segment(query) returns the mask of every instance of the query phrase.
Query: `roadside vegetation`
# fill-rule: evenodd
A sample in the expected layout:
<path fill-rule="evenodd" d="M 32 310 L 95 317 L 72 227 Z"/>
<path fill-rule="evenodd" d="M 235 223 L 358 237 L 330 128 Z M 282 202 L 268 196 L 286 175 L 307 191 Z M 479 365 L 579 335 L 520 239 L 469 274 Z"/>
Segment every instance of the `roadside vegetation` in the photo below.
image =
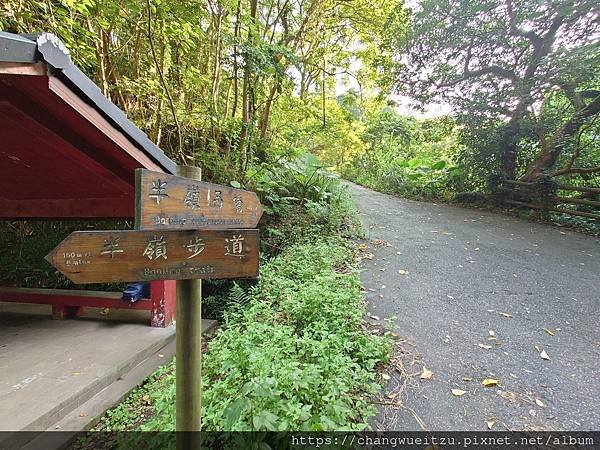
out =
<path fill-rule="evenodd" d="M 338 179 L 304 161 L 295 163 L 279 181 L 279 188 L 290 194 L 296 189 L 305 190 L 307 179 L 315 180 L 320 192 L 314 199 L 301 202 L 274 189 L 270 195 L 279 200 L 272 202 L 266 227 L 260 280 L 257 285 L 244 287 L 243 283 L 234 284 L 227 295 L 219 297 L 221 326 L 203 354 L 203 430 L 208 431 L 274 431 L 297 430 L 320 431 L 365 429 L 375 409 L 368 399 L 379 390 L 377 367 L 386 363 L 391 347 L 391 337 L 383 333 L 373 334 L 363 326 L 364 304 L 353 246 L 349 238 L 360 236 L 362 231 L 349 195 Z M 94 429 L 104 431 L 141 430 L 146 431 L 175 430 L 175 365 L 172 361 L 153 375 L 121 404 L 106 413 Z M 156 447 L 173 444 L 171 436 L 157 437 Z M 89 440 L 76 445 L 84 448 L 94 443 Z M 128 439 L 137 436 L 122 436 L 114 439 Z M 294 180 L 286 186 L 283 180 Z"/>

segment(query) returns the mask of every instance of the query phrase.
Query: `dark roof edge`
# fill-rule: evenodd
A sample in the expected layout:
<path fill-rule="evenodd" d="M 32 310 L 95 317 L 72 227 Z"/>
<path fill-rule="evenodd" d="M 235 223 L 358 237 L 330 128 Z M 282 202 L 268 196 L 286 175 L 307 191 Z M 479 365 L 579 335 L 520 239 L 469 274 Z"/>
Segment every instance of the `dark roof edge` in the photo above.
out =
<path fill-rule="evenodd" d="M 145 133 L 129 120 L 122 110 L 105 97 L 97 85 L 72 63 L 67 47 L 55 35 L 48 33 L 43 33 L 36 35 L 17 35 L 0 31 L 0 61 L 13 62 L 26 62 L 33 63 L 42 59 L 53 68 L 53 72 L 77 90 L 93 107 L 107 118 L 111 123 L 122 131 L 132 142 L 149 156 L 168 173 L 175 174 L 177 166 L 174 161 L 167 157 L 162 150 L 151 141 Z"/>

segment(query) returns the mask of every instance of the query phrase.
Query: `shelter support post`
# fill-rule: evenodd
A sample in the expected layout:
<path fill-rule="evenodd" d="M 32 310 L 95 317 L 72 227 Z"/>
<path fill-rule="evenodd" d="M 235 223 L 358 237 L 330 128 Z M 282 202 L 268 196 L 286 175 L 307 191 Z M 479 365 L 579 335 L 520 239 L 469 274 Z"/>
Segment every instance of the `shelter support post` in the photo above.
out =
<path fill-rule="evenodd" d="M 150 325 L 153 327 L 159 327 L 163 328 L 169 326 L 175 318 L 176 302 L 176 282 L 173 280 L 159 280 L 150 282 L 150 290 L 151 310 Z"/>

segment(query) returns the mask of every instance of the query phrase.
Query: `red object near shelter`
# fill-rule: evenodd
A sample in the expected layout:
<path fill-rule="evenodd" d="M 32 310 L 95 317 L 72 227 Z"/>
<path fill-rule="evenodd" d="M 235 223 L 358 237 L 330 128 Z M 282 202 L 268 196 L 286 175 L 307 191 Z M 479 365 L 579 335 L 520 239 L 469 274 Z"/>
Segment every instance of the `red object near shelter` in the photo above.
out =
<path fill-rule="evenodd" d="M 83 219 L 134 218 L 135 169 L 142 168 L 174 174 L 176 166 L 142 131 L 129 121 L 121 110 L 102 94 L 99 88 L 73 64 L 63 43 L 52 34 L 22 35 L 0 32 L 0 219 Z M 164 327 L 171 323 L 175 315 L 175 281 L 152 281 L 150 298 L 131 304 L 121 301 L 116 294 L 100 292 L 7 288 L 0 288 L 0 301 L 51 304 L 56 318 L 77 316 L 83 307 L 147 309 L 151 313 L 151 326 Z"/>

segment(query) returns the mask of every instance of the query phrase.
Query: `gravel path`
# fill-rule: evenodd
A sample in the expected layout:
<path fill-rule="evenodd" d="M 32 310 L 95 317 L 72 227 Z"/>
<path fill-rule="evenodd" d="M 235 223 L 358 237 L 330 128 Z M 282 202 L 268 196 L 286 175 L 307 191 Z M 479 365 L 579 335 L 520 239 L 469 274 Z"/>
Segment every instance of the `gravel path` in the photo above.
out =
<path fill-rule="evenodd" d="M 363 246 L 362 279 L 368 301 L 369 321 L 378 324 L 395 315 L 395 330 L 400 340 L 397 355 L 403 362 L 408 378 L 393 370 L 381 401 L 393 404 L 382 406 L 372 425 L 377 430 L 485 430 L 490 422 L 493 430 L 600 430 L 600 241 L 596 238 L 491 212 L 406 200 L 349 185 L 367 233 L 368 249 Z M 419 379 L 424 366 L 433 372 L 431 379 Z M 499 380 L 497 386 L 483 387 L 483 379 Z M 452 394 L 452 388 L 466 392 L 459 396 Z M 542 358 L 544 350 L 550 360 Z"/>

